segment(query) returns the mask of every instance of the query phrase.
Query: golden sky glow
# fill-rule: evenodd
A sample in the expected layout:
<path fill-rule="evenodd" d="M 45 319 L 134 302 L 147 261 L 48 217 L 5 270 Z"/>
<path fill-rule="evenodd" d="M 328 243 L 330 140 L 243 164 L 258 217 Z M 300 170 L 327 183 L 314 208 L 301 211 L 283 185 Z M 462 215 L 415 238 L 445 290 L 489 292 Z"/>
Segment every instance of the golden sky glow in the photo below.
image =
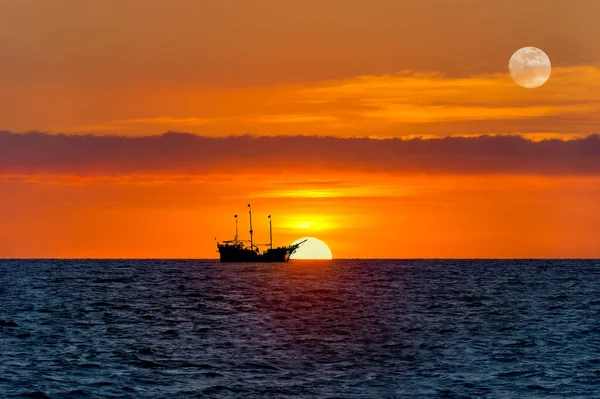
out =
<path fill-rule="evenodd" d="M 528 0 L 485 1 L 412 0 L 334 1 L 312 0 L 102 0 L 0 0 L 0 132 L 0 170 L 0 257 L 217 257 L 214 240 L 233 237 L 233 214 L 238 213 L 243 228 L 245 204 L 253 203 L 258 240 L 268 241 L 267 214 L 273 214 L 275 244 L 288 244 L 301 237 L 314 236 L 326 242 L 336 257 L 598 257 L 600 228 L 600 145 L 597 138 L 578 140 L 600 132 L 600 2 L 596 0 Z M 537 46 L 552 59 L 552 75 L 545 85 L 532 91 L 517 86 L 507 73 L 510 56 L 522 46 Z M 528 140 L 484 138 L 480 135 L 521 136 Z M 183 135 L 162 135 L 167 131 L 193 133 L 206 139 Z M 28 131 L 47 132 L 40 135 L 23 135 Z M 405 142 L 382 140 L 424 138 Z M 59 134 L 77 135 L 79 141 Z"/>
<path fill-rule="evenodd" d="M 402 72 L 392 75 L 362 76 L 331 81 L 320 81 L 303 85 L 281 85 L 250 89 L 157 88 L 152 93 L 148 87 L 104 94 L 99 98 L 88 98 L 88 93 L 74 93 L 62 88 L 39 92 L 33 101 L 40 109 L 39 124 L 33 124 L 24 102 L 33 100 L 24 97 L 22 115 L 8 111 L 14 104 L 5 111 L 6 129 L 15 131 L 42 130 L 55 132 L 134 135 L 158 134 L 172 130 L 189 132 L 212 136 L 239 134 L 279 135 L 310 134 L 345 136 L 357 135 L 374 137 L 439 136 L 462 134 L 523 134 L 531 136 L 553 134 L 565 137 L 590 134 L 600 128 L 600 68 L 592 66 L 554 68 L 551 82 L 536 90 L 526 90 L 514 84 L 507 73 L 461 77 L 450 77 L 435 73 Z M 54 104 L 56 97 L 68 100 L 68 104 Z M 102 116 L 99 111 L 114 114 Z M 112 104 L 112 97 L 119 99 Z"/>

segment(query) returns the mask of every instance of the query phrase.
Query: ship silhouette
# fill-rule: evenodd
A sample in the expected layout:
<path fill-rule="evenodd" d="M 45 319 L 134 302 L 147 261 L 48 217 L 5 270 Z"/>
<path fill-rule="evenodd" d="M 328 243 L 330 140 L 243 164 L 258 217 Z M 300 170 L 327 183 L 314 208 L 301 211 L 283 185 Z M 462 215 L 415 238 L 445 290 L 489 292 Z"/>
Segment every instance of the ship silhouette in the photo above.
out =
<path fill-rule="evenodd" d="M 250 235 L 249 246 L 246 246 L 247 240 L 238 240 L 238 217 L 234 214 L 236 230 L 234 239 L 220 242 L 216 242 L 221 262 L 287 262 L 291 256 L 306 240 L 300 242 L 292 245 L 274 248 L 273 249 L 272 229 L 272 224 L 271 215 L 268 215 L 270 231 L 270 244 L 255 244 L 253 240 L 252 217 L 251 206 L 248 204 L 250 227 L 249 231 Z M 268 245 L 270 247 L 261 253 L 259 249 L 259 245 L 264 246 Z"/>

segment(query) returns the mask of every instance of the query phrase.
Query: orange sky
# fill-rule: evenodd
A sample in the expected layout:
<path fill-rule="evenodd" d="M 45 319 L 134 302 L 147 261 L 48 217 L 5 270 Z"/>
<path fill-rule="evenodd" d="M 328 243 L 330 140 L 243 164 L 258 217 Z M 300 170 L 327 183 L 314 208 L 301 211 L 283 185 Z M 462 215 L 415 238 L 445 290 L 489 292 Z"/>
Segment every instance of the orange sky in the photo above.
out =
<path fill-rule="evenodd" d="M 233 234 L 233 213 L 244 214 L 248 201 L 254 205 L 258 238 L 267 241 L 267 214 L 273 214 L 275 243 L 288 243 L 302 236 L 314 236 L 328 243 L 335 257 L 599 257 L 600 211 L 600 145 L 597 139 L 575 140 L 600 132 L 600 33 L 598 1 L 511 0 L 499 2 L 472 0 L 347 0 L 213 0 L 104 0 L 0 0 L 0 129 L 18 134 L 0 133 L 0 257 L 217 257 L 214 238 L 227 239 Z M 514 50 L 530 45 L 542 48 L 552 60 L 552 77 L 542 88 L 527 90 L 512 83 L 506 66 Z M 526 140 L 478 140 L 479 135 L 522 135 Z M 206 137 L 160 136 L 168 131 L 192 133 Z M 381 138 L 425 138 L 405 144 Z M 49 135 L 22 135 L 28 131 L 41 131 Z M 108 140 L 80 135 L 115 136 Z M 80 136 L 80 142 L 58 133 Z M 431 140 L 459 136 L 461 140 Z"/>

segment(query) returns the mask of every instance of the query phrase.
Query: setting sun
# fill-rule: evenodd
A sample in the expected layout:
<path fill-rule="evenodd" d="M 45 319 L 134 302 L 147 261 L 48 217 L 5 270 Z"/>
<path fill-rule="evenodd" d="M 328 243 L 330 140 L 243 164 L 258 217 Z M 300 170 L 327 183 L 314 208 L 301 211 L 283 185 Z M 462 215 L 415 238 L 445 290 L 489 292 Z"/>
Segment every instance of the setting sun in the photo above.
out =
<path fill-rule="evenodd" d="M 331 251 L 327 245 L 322 241 L 318 239 L 311 237 L 305 237 L 295 241 L 292 245 L 302 241 L 307 240 L 299 248 L 298 250 L 291 255 L 290 259 L 309 259 L 314 260 L 319 259 L 324 260 L 328 260 L 332 259 L 332 255 Z"/>

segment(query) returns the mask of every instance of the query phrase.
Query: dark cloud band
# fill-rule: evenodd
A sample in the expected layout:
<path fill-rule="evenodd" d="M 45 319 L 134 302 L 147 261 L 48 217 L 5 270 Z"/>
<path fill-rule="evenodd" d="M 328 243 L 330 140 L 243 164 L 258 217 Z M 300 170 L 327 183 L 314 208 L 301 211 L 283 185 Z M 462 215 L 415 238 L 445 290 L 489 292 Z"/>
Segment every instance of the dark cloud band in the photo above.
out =
<path fill-rule="evenodd" d="M 0 174 L 123 175 L 141 173 L 177 173 L 181 174 L 228 173 L 254 173 L 296 171 L 313 173 L 320 170 L 344 170 L 401 173 L 508 174 L 541 175 L 600 175 L 600 136 L 593 135 L 580 139 L 531 141 L 519 136 L 448 137 L 439 139 L 391 139 L 347 138 L 304 136 L 283 136 L 271 137 L 237 136 L 218 138 L 171 132 L 158 136 L 135 137 L 79 135 L 57 135 L 35 132 L 20 134 L 0 131 Z"/>

